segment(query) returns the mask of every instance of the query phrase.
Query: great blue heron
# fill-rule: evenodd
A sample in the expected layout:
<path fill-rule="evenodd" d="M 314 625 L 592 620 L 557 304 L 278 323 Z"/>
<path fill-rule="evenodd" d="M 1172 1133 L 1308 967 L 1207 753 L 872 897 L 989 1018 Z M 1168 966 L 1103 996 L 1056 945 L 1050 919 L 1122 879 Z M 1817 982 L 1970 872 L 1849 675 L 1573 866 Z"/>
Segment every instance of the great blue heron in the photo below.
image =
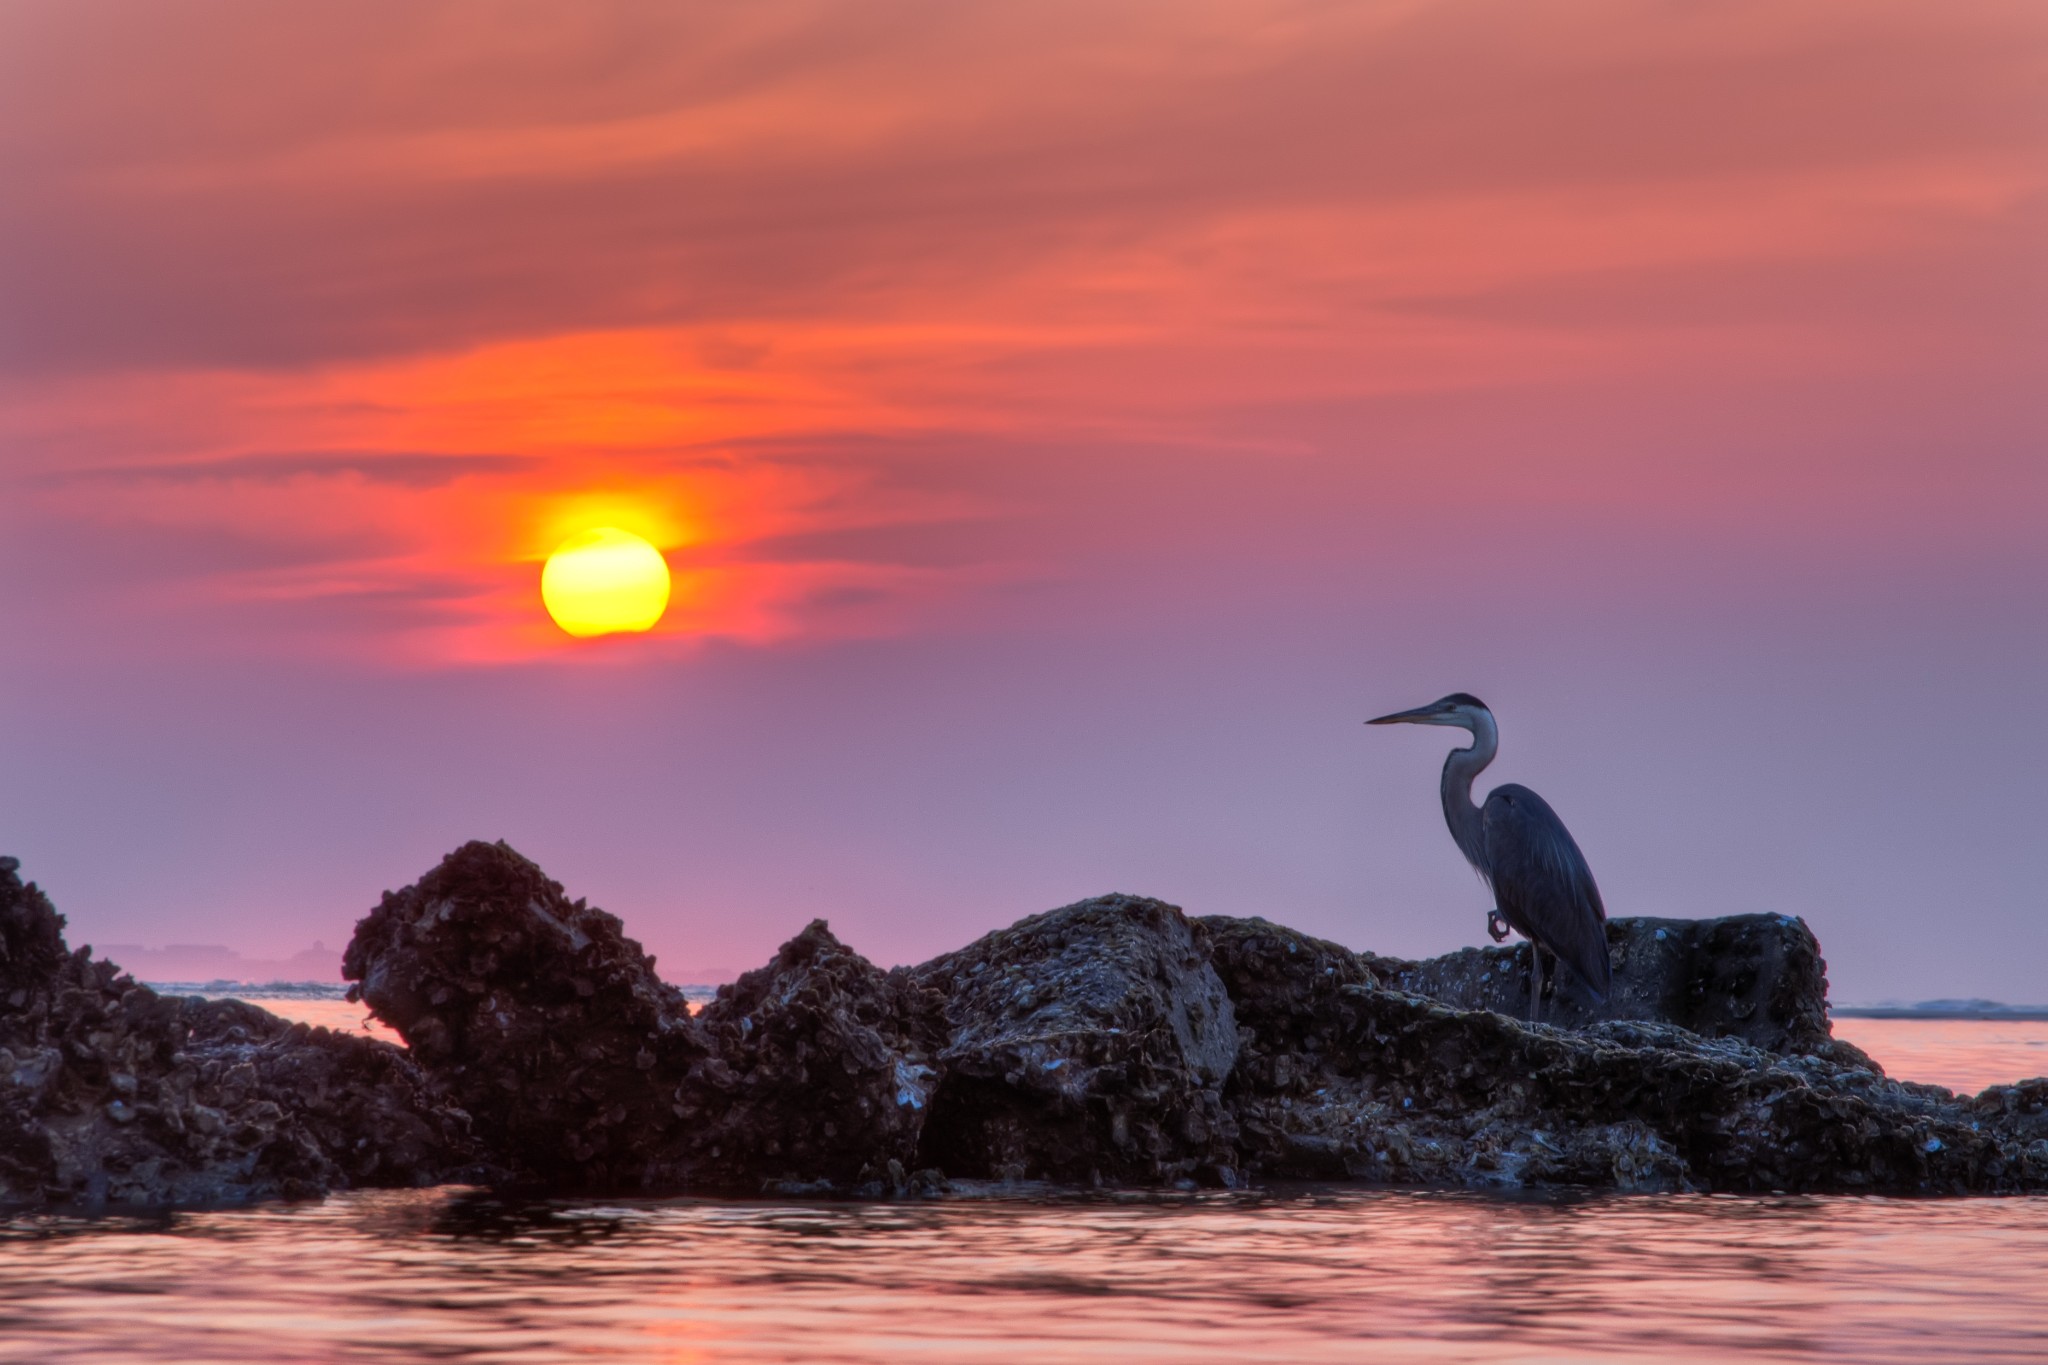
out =
<path fill-rule="evenodd" d="M 1488 914 L 1488 933 L 1498 943 L 1512 927 L 1532 942 L 1531 1018 L 1539 1018 L 1543 975 L 1542 952 L 1548 950 L 1597 1002 L 1604 1002 L 1611 985 L 1604 905 L 1585 858 L 1557 815 L 1538 794 L 1518 784 L 1505 784 L 1491 791 L 1482 809 L 1470 796 L 1475 777 L 1493 761 L 1498 748 L 1498 727 L 1488 707 L 1468 693 L 1453 693 L 1429 705 L 1376 718 L 1367 724 L 1405 723 L 1460 727 L 1472 733 L 1474 744 L 1450 752 L 1441 775 L 1441 796 L 1446 819 L 1457 846 L 1492 887 L 1498 908 Z"/>

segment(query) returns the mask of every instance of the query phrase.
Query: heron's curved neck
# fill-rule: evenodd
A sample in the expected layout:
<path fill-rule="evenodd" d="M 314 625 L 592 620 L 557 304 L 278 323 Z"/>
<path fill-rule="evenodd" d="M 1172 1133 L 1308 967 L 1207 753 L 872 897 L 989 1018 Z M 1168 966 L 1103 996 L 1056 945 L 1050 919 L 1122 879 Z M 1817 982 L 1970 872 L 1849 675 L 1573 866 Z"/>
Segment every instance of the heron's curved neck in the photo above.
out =
<path fill-rule="evenodd" d="M 1488 869 L 1481 811 L 1471 795 L 1475 777 L 1493 761 L 1498 747 L 1497 728 L 1490 714 L 1481 712 L 1472 727 L 1474 742 L 1470 747 L 1454 749 L 1446 758 L 1441 781 L 1441 794 L 1445 816 L 1454 840 L 1469 861 L 1483 873 Z"/>

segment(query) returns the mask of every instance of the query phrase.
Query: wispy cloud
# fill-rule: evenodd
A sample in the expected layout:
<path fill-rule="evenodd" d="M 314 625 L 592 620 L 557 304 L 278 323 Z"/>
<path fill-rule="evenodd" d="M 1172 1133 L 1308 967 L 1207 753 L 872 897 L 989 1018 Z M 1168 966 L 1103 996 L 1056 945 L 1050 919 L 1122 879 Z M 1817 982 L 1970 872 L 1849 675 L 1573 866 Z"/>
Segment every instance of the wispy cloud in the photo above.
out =
<path fill-rule="evenodd" d="M 0 100 L 0 442 L 15 497 L 89 536 L 146 527 L 294 547 L 290 564 L 203 577 L 187 602 L 294 601 L 341 636 L 400 630 L 416 659 L 528 658 L 557 648 L 532 608 L 532 566 L 591 516 L 632 524 L 671 551 L 682 577 L 672 641 L 900 630 L 988 584 L 1063 572 L 1105 465 L 1325 459 L 1330 495 L 1429 505 L 1429 469 L 1360 419 L 1402 403 L 1566 391 L 1621 412 L 1658 391 L 1756 393 L 1797 372 L 1816 382 L 2022 382 L 2045 312 L 2014 305 L 2048 286 L 2040 72 L 2048 31 L 2025 6 L 1869 4 L 1847 25 L 1832 7 L 1769 3 L 1646 9 L 1584 0 L 1543 11 L 1273 0 L 1253 5 L 554 7 L 356 7 L 323 15 L 228 3 L 198 22 L 148 7 L 8 11 Z M 1708 479 L 1654 451 L 1589 450 L 1503 425 L 1459 447 L 1461 475 L 1494 497 L 1698 510 L 1703 487 L 1753 495 L 1759 462 Z M 1178 522 L 1163 543 L 1293 551 L 1222 514 Z M 1845 438 L 1771 476 L 1822 506 L 1856 444 Z"/>

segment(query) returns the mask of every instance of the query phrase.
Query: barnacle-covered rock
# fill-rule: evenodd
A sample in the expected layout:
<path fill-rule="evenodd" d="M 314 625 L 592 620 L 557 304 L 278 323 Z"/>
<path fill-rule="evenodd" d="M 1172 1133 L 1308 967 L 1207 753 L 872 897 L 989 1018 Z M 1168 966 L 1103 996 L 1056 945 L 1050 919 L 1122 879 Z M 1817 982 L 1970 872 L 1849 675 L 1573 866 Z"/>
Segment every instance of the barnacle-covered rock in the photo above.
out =
<path fill-rule="evenodd" d="M 351 1187 L 420 1185 L 496 1174 L 477 1157 L 465 1113 L 445 1101 L 404 1053 L 388 1044 L 289 1022 L 246 1003 L 160 995 L 84 949 L 66 950 L 62 918 L 35 884 L 22 884 L 15 858 L 0 858 L 0 1202 L 173 1205 L 309 1196 Z"/>
<path fill-rule="evenodd" d="M 1183 1180 L 1234 1181 L 1234 1127 L 1221 1095 L 1237 1059 L 1240 1038 L 1231 1000 L 1209 959 L 1204 937 L 1176 906 L 1145 898 L 1112 894 L 1037 915 L 912 970 L 913 980 L 944 998 L 944 1043 L 937 1055 L 939 1076 L 924 1134 L 923 1160 L 953 1176 L 1157 1183 Z"/>
<path fill-rule="evenodd" d="M 539 1182 L 573 1188 L 667 1188 L 688 1180 L 678 1087 L 708 1049 L 679 992 L 656 977 L 654 963 L 616 917 L 565 895 L 562 887 L 506 844 L 475 841 L 462 845 L 416 883 L 390 894 L 358 925 L 343 959 L 352 994 L 403 1036 L 413 1056 L 474 1120 L 500 1162 Z"/>
<path fill-rule="evenodd" d="M 1804 924 L 1762 915 L 1696 923 L 1627 919 L 1610 925 L 1618 989 L 1598 1017 L 1554 996 L 1541 1026 L 1525 1023 L 1527 950 L 1472 950 L 1421 964 L 1374 957 L 1261 920 L 1196 920 L 1159 901 L 1111 895 L 1034 916 L 918 967 L 880 970 L 815 922 L 695 1016 L 614 917 L 583 904 L 504 844 L 468 843 L 361 921 L 344 963 L 362 998 L 409 1041 L 409 1050 L 289 1023 L 245 1003 L 164 997 L 64 943 L 62 917 L 0 858 L 0 1200 L 162 1204 L 206 1203 L 459 1179 L 590 1189 L 891 1193 L 944 1191 L 948 1178 L 1154 1185 L 1297 1177 L 1465 1186 L 1950 1193 L 2048 1190 L 2048 1079 L 1990 1088 L 1972 1099 L 1895 1079 L 1826 1034 L 1824 965 Z"/>
<path fill-rule="evenodd" d="M 900 970 L 886 973 L 838 941 L 821 919 L 784 945 L 771 963 L 723 987 L 698 1017 L 712 1051 L 693 1070 L 679 1097 L 692 1132 L 692 1180 L 709 1187 L 752 1188 L 820 1184 L 843 1190 L 871 1184 L 901 1188 L 914 1168 L 934 1076 L 928 1047 L 915 1037 L 921 1020 L 942 1004 Z"/>
<path fill-rule="evenodd" d="M 1543 1021 L 1571 1028 L 1613 1019 L 1673 1023 L 1704 1037 L 1730 1037 L 1778 1054 L 1825 1051 L 1833 1045 L 1828 1024 L 1825 965 L 1817 940 L 1803 920 L 1783 915 L 1749 914 L 1698 920 L 1634 917 L 1609 920 L 1606 931 L 1614 974 L 1608 1000 L 1600 1005 L 1584 1004 L 1556 986 L 1556 968 L 1546 964 Z M 1374 973 L 1398 989 L 1463 1009 L 1486 1009 L 1527 1019 L 1535 947 L 1522 941 L 1508 946 L 1465 949 L 1420 963 L 1365 955 Z"/>
<path fill-rule="evenodd" d="M 1573 1029 L 1530 1025 L 1499 1011 L 1461 1009 L 1381 983 L 1384 963 L 1261 921 L 1206 920 L 1219 969 L 1251 1034 L 1229 1095 L 1247 1168 L 1263 1175 L 1472 1186 L 1571 1185 L 1725 1191 L 1838 1190 L 1949 1193 L 2048 1189 L 2047 1092 L 2033 1081 L 1964 1101 L 1939 1088 L 1897 1081 L 1833 1055 L 1770 1052 L 1732 1037 L 1709 1038 L 1669 1023 L 1615 1020 Z"/>

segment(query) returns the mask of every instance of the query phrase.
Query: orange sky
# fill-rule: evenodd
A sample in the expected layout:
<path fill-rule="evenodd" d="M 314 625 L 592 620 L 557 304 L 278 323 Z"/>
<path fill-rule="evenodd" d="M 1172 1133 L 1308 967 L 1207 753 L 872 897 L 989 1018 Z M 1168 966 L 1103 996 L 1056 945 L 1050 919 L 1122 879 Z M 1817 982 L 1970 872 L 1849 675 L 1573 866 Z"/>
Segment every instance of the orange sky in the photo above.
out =
<path fill-rule="evenodd" d="M 1272 663 L 1342 678 L 1363 715 L 1463 686 L 1567 706 L 1584 660 L 1625 697 L 1682 696 L 1702 718 L 1672 762 L 1717 753 L 1715 697 L 1669 645 L 1871 685 L 1902 714 L 1949 690 L 2029 688 L 2048 515 L 2040 375 L 2048 344 L 2048 10 L 2026 3 L 1376 3 L 157 6 L 83 1 L 0 12 L 0 488 L 14 523 L 3 626 L 41 662 L 14 678 L 19 725 L 71 736 L 49 752 L 166 799 L 65 696 L 133 712 L 116 679 L 252 668 L 283 682 L 360 669 L 369 692 L 588 662 L 689 689 L 715 653 L 826 680 L 865 650 L 973 692 L 984 652 L 1236 645 L 1185 685 L 1232 674 L 1281 616 L 1358 640 L 1358 656 Z M 808 891 L 773 891 L 758 934 L 703 953 L 756 954 L 804 912 L 848 914 L 903 952 L 937 942 L 943 878 L 920 844 L 847 827 Z M 537 611 L 539 558 L 594 522 L 640 531 L 668 551 L 678 595 L 654 640 L 570 642 Z M 712 875 L 664 863 L 644 842 L 592 856 L 623 894 L 730 905 L 760 880 L 737 852 Z M 1005 908 L 1095 875 L 1216 884 L 1240 907 L 1264 871 L 1181 862 L 1175 843 L 1001 886 Z M 93 875 L 79 816 L 5 809 L 128 939 L 165 939 L 122 908 L 137 874 Z M 1357 903 L 1459 892 L 1447 843 L 1387 892 L 1350 862 L 1289 885 L 1333 926 Z M 481 817 L 456 799 L 423 802 L 418 842 L 383 843 L 372 880 L 395 884 Z M 1999 926 L 2020 924 L 2040 862 L 1966 845 Z M 372 888 L 356 870 L 317 872 L 299 923 L 333 928 Z M 1940 639 L 1959 671 L 1941 684 L 1872 681 L 1888 642 L 1919 658 Z M 282 712 L 276 741 L 220 780 L 262 787 L 320 718 Z M 1795 879 L 1666 898 L 1826 901 L 1826 887 Z M 941 748 L 1018 713 L 1006 692 L 917 743 Z M 242 888 L 206 936 L 241 936 L 283 874 Z M 193 837 L 195 875 L 233 876 L 235 840 Z M 192 745 L 216 755 L 231 712 L 194 703 Z M 1430 632 L 1484 603 L 1491 647 Z M 464 705 L 545 730 L 481 679 Z M 1385 781 L 1385 800 L 1431 813 L 1428 779 Z M 1059 736 L 1094 727 L 1078 694 L 1044 722 Z M 1948 803 L 2011 798 L 1960 768 Z M 437 722 L 391 692 L 392 733 Z M 1272 813 L 1218 810 L 1214 819 L 1256 830 Z M 731 719 L 741 733 L 784 723 L 767 710 Z M 1656 888 L 1647 853 L 1623 884 Z"/>

